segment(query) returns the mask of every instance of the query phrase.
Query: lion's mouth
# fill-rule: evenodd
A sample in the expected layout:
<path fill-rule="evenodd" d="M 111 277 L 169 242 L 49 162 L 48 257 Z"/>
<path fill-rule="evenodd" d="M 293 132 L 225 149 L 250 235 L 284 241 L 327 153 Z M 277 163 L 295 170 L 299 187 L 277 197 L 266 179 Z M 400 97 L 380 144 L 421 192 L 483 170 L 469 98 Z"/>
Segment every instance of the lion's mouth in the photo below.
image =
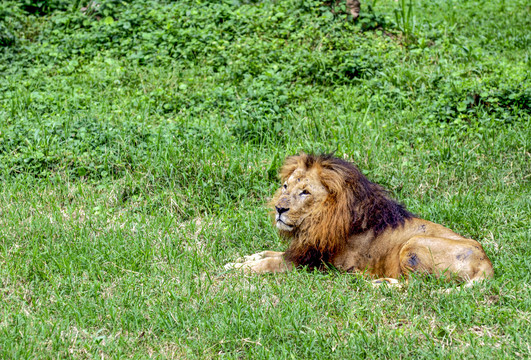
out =
<path fill-rule="evenodd" d="M 291 231 L 293 230 L 293 226 L 285 223 L 285 222 L 280 219 L 277 219 L 276 221 L 276 225 L 279 230 L 287 231 Z"/>

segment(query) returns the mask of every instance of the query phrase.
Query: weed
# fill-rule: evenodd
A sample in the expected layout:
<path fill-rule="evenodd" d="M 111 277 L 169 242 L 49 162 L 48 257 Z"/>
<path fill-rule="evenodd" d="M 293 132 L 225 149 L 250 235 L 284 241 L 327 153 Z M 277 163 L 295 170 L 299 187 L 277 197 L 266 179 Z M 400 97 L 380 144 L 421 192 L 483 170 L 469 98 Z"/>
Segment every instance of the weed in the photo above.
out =
<path fill-rule="evenodd" d="M 405 45 L 408 46 L 412 44 L 415 40 L 416 23 L 416 19 L 414 13 L 412 0 L 409 0 L 406 5 L 406 0 L 399 0 L 399 8 L 394 10 L 396 25 L 399 30 L 403 33 L 404 37 Z"/>

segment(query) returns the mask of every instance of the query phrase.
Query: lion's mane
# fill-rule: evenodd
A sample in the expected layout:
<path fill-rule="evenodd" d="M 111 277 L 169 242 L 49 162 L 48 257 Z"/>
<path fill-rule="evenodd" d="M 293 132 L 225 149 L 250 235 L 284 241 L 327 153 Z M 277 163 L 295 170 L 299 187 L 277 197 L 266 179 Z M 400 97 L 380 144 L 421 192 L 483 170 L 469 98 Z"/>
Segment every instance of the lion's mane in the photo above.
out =
<path fill-rule="evenodd" d="M 303 153 L 299 155 L 288 157 L 280 171 L 280 178 L 284 183 L 296 169 L 301 168 L 306 170 L 317 169 L 321 183 L 328 190 L 329 194 L 325 202 L 311 209 L 302 223 L 297 228 L 290 232 L 280 231 L 282 235 L 292 240 L 284 256 L 286 260 L 298 265 L 305 265 L 311 268 L 320 267 L 331 260 L 343 251 L 350 236 L 372 231 L 376 237 L 387 228 L 395 228 L 404 224 L 405 220 L 413 216 L 400 204 L 389 198 L 387 191 L 380 186 L 368 180 L 355 165 L 331 155 L 312 155 Z M 279 190 L 270 203 L 275 204 L 281 194 Z"/>

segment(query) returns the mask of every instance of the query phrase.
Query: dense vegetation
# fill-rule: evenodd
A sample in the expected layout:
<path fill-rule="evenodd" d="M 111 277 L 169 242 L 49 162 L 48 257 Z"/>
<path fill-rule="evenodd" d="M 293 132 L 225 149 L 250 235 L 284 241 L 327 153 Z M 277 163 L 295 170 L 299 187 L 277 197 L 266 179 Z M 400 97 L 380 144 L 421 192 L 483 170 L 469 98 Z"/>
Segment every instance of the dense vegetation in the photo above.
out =
<path fill-rule="evenodd" d="M 362 13 L 356 23 L 347 15 L 341 1 L 291 0 L 195 0 L 65 1 L 9 0 L 0 2 L 0 358 L 126 357 L 197 358 L 280 358 L 529 357 L 531 332 L 531 185 L 531 6 L 527 0 L 362 1 Z M 334 271 L 322 273 L 301 270 L 277 276 L 250 276 L 224 271 L 222 264 L 264 249 L 282 250 L 285 246 L 271 225 L 264 203 L 278 185 L 276 174 L 284 156 L 302 151 L 335 153 L 356 162 L 365 174 L 393 191 L 411 211 L 480 241 L 495 265 L 495 279 L 467 289 L 433 279 L 414 279 L 400 288 L 374 288 L 362 277 Z"/>

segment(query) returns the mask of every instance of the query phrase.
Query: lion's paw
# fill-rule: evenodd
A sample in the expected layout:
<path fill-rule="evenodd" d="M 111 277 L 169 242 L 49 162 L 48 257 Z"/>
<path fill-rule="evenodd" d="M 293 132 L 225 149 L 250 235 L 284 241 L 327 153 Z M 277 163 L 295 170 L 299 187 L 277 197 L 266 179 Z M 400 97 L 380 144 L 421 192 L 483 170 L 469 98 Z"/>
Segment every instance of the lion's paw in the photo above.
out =
<path fill-rule="evenodd" d="M 260 261 L 261 260 L 252 260 L 248 261 L 240 262 L 228 263 L 224 265 L 224 270 L 242 270 L 250 272 L 254 271 L 254 270 L 256 266 Z"/>
<path fill-rule="evenodd" d="M 394 287 L 401 287 L 401 285 L 397 279 L 389 278 L 379 278 L 381 279 L 372 280 L 371 284 L 375 287 L 381 286 L 383 284 Z"/>
<path fill-rule="evenodd" d="M 229 263 L 224 266 L 225 270 L 241 269 L 245 272 L 252 273 L 270 273 L 283 272 L 291 269 L 291 264 L 286 263 L 283 257 L 284 252 L 267 251 L 263 251 L 252 255 L 245 256 L 232 263 Z"/>
<path fill-rule="evenodd" d="M 258 261 L 263 259 L 266 258 L 266 251 L 263 251 L 258 253 L 246 256 L 243 257 L 243 262 Z"/>
<path fill-rule="evenodd" d="M 266 255 L 267 251 L 264 251 L 250 255 L 247 255 L 236 259 L 235 263 L 243 263 L 251 261 L 258 261 L 263 259 L 267 257 Z"/>
<path fill-rule="evenodd" d="M 236 269 L 236 265 L 239 263 L 228 263 L 224 265 L 224 269 L 227 270 L 229 270 Z"/>
<path fill-rule="evenodd" d="M 262 260 L 267 257 L 266 254 L 266 250 L 261 252 L 239 258 L 234 262 L 228 263 L 224 265 L 224 269 L 227 270 L 242 269 L 246 271 L 252 271 L 255 266 Z"/>

